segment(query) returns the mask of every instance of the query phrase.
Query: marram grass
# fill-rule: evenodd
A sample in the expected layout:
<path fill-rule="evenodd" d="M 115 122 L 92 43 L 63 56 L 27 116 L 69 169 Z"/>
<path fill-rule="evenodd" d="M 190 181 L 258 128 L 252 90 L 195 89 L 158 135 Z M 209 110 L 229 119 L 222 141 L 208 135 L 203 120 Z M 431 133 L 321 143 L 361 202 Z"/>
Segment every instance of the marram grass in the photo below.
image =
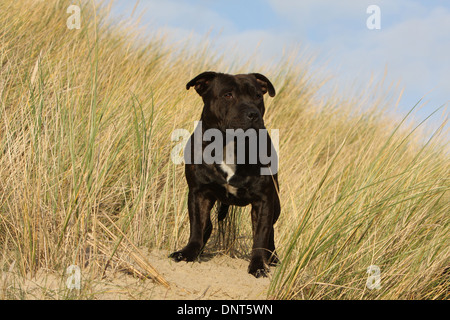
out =
<path fill-rule="evenodd" d="M 200 118 L 201 102 L 194 92 L 185 90 L 185 82 L 206 69 L 227 72 L 261 72 L 272 80 L 279 94 L 273 99 L 266 98 L 266 125 L 280 132 L 280 193 L 282 212 L 275 230 L 275 240 L 282 263 L 273 271 L 268 297 L 278 299 L 448 299 L 450 290 L 449 189 L 450 166 L 447 133 L 440 128 L 429 138 L 424 138 L 419 128 L 391 119 L 386 111 L 396 106 L 382 94 L 370 102 L 364 99 L 364 91 L 355 98 L 319 95 L 318 91 L 325 81 L 312 73 L 310 62 L 298 63 L 291 59 L 273 65 L 257 66 L 237 59 L 232 63 L 211 52 L 207 44 L 201 49 L 167 44 L 163 36 L 143 37 L 137 28 L 108 20 L 108 4 L 94 9 L 91 1 L 79 3 L 82 15 L 81 29 L 69 30 L 66 25 L 68 3 L 64 1 L 5 0 L 0 2 L 0 250 L 0 271 L 14 270 L 17 276 L 33 275 L 41 270 L 51 270 L 63 274 L 66 267 L 73 264 L 88 267 L 91 278 L 100 277 L 106 266 L 126 243 L 136 247 L 176 249 L 187 241 L 189 231 L 183 166 L 172 164 L 170 153 L 176 143 L 171 141 L 171 132 L 178 128 L 193 129 L 193 121 Z M 251 246 L 251 229 L 248 209 L 237 209 L 225 225 L 217 226 L 235 235 L 216 246 L 212 238 L 207 249 L 247 257 Z M 10 286 L 3 275 L 0 279 L 0 298 L 30 298 L 25 291 Z M 371 264 L 380 267 L 380 288 L 371 290 L 366 285 Z M 225 235 L 216 232 L 217 242 Z"/>

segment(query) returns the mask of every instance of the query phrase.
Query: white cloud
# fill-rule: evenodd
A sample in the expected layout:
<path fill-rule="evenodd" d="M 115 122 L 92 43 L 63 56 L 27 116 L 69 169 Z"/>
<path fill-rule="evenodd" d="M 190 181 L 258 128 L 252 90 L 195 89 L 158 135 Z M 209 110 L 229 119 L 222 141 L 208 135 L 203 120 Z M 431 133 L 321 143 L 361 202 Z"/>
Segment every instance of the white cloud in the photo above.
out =
<path fill-rule="evenodd" d="M 422 4 L 416 1 L 403 0 L 391 1 L 383 0 L 375 2 L 381 9 L 381 30 L 367 30 L 366 19 L 370 16 L 366 12 L 368 5 L 374 4 L 374 0 L 346 0 L 338 1 L 316 0 L 285 0 L 281 1 L 269 0 L 273 8 L 291 28 L 290 42 L 306 40 L 321 52 L 319 61 L 327 61 L 341 87 L 354 84 L 353 80 L 357 79 L 361 82 L 368 82 L 372 74 L 381 78 L 387 66 L 388 81 L 401 81 L 400 85 L 405 88 L 404 103 L 406 108 L 412 107 L 416 101 L 431 90 L 436 90 L 430 95 L 432 102 L 430 109 L 450 100 L 450 61 L 448 57 L 450 50 L 450 13 L 448 9 Z"/>
<path fill-rule="evenodd" d="M 404 21 L 376 35 L 373 40 L 365 39 L 363 47 L 367 52 L 375 58 L 385 60 L 390 70 L 395 74 L 402 75 L 403 81 L 408 84 L 415 85 L 416 89 L 424 86 L 430 89 L 435 85 L 441 86 L 447 89 L 450 96 L 450 65 L 449 61 L 450 43 L 450 12 L 441 8 L 437 8 L 429 14 L 421 19 L 417 18 Z"/>
<path fill-rule="evenodd" d="M 414 1 L 406 0 L 398 0 L 394 1 L 388 0 L 341 0 L 337 1 L 323 0 L 268 0 L 268 2 L 277 13 L 284 19 L 290 22 L 295 29 L 294 32 L 299 32 L 323 31 L 325 38 L 332 38 L 339 37 L 345 31 L 351 31 L 355 29 L 362 29 L 366 27 L 366 21 L 367 17 L 366 10 L 370 5 L 375 4 L 381 7 L 383 14 L 394 15 L 398 20 L 422 15 L 426 8 Z"/>
<path fill-rule="evenodd" d="M 235 27 L 233 22 L 224 18 L 218 13 L 205 7 L 199 3 L 195 3 L 173 0 L 165 0 L 163 1 L 153 0 L 140 1 L 133 16 L 137 16 L 143 13 L 143 23 L 155 28 L 167 27 L 168 29 L 175 28 L 183 29 L 188 32 L 196 31 L 196 33 L 205 34 L 213 28 L 216 31 L 225 30 L 228 32 L 234 32 Z M 116 2 L 116 10 L 126 15 L 130 15 L 135 5 L 135 1 L 128 1 L 120 0 Z"/>

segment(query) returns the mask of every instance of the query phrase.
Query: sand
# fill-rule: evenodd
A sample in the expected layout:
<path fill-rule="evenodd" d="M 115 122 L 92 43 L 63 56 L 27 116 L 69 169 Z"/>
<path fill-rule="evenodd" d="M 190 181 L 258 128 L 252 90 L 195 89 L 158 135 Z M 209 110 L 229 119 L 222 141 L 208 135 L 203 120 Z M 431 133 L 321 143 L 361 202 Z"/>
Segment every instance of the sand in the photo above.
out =
<path fill-rule="evenodd" d="M 147 299 L 154 300 L 169 299 L 173 300 L 186 299 L 221 299 L 225 300 L 248 299 L 254 300 L 266 299 L 271 277 L 258 279 L 247 273 L 248 260 L 235 258 L 222 254 L 206 255 L 201 257 L 200 261 L 191 263 L 181 262 L 177 263 L 168 258 L 169 252 L 164 250 L 142 250 L 144 257 L 169 284 L 168 288 L 150 279 L 143 279 L 117 266 L 112 265 L 103 275 L 90 273 L 86 275 L 87 269 L 81 269 L 81 289 L 68 289 L 66 284 L 68 276 L 45 270 L 40 270 L 32 276 L 22 278 L 15 275 L 14 271 L 0 273 L 0 291 L 3 299 L 120 299 Z"/>
<path fill-rule="evenodd" d="M 150 254 L 149 261 L 170 284 L 170 289 L 165 289 L 161 286 L 155 289 L 155 299 L 266 299 L 268 287 L 270 282 L 270 278 L 261 278 L 257 279 L 251 275 L 247 273 L 248 261 L 242 259 L 232 258 L 221 254 L 205 258 L 202 258 L 203 262 L 197 262 L 191 263 L 181 262 L 177 263 L 167 258 L 168 252 L 162 251 L 154 251 Z"/>

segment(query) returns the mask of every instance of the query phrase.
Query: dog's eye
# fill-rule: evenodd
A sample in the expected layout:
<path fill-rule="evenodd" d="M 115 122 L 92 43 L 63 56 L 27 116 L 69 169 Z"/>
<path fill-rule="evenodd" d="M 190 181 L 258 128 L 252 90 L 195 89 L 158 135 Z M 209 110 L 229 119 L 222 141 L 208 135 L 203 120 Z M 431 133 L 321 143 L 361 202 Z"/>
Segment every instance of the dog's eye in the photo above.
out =
<path fill-rule="evenodd" d="M 223 97 L 227 99 L 232 99 L 233 97 L 233 96 L 232 92 L 228 92 L 224 94 Z"/>
<path fill-rule="evenodd" d="M 256 98 L 259 99 L 263 98 L 263 95 L 260 93 L 256 93 Z"/>

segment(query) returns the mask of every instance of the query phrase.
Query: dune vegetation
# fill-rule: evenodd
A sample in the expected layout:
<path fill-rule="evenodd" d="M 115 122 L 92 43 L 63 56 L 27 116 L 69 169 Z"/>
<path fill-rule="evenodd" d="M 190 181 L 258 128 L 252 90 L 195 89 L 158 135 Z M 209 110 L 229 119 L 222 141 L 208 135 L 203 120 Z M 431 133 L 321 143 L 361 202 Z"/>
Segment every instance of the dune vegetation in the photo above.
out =
<path fill-rule="evenodd" d="M 108 3 L 95 8 L 91 1 L 81 2 L 81 29 L 68 29 L 67 1 L 3 0 L 0 4 L 0 299 L 30 298 L 5 278 L 29 277 L 44 270 L 59 273 L 63 280 L 67 266 L 79 265 L 88 279 L 101 277 L 106 267 L 125 253 L 132 258 L 137 275 L 152 274 L 151 261 L 140 260 L 142 248 L 176 250 L 186 243 L 189 232 L 184 166 L 173 164 L 170 154 L 176 143 L 170 139 L 174 129 L 183 128 L 191 131 L 201 112 L 201 98 L 184 88 L 188 80 L 206 70 L 234 73 L 261 72 L 271 80 L 278 92 L 274 98 L 266 97 L 265 121 L 268 129 L 279 129 L 279 176 L 282 213 L 275 229 L 275 239 L 281 262 L 272 272 L 268 298 L 281 299 L 448 299 L 450 290 L 450 164 L 447 133 L 442 127 L 426 138 L 420 129 L 426 124 L 409 121 L 411 115 L 397 119 L 387 112 L 395 108 L 396 97 L 372 88 L 352 96 L 319 94 L 319 90 L 326 81 L 315 75 L 309 59 L 289 59 L 260 66 L 237 58 L 231 63 L 207 44 L 195 49 L 186 44 L 170 44 L 157 32 L 149 36 L 136 27 L 110 19 Z M 251 246 L 251 228 L 249 208 L 236 208 L 221 225 L 213 215 L 214 233 L 206 251 L 248 258 Z M 370 265 L 379 267 L 380 288 L 368 289 L 367 280 L 378 275 L 367 272 Z M 77 298 L 89 298 L 89 280 Z M 218 229 L 227 229 L 226 235 L 219 236 Z"/>

